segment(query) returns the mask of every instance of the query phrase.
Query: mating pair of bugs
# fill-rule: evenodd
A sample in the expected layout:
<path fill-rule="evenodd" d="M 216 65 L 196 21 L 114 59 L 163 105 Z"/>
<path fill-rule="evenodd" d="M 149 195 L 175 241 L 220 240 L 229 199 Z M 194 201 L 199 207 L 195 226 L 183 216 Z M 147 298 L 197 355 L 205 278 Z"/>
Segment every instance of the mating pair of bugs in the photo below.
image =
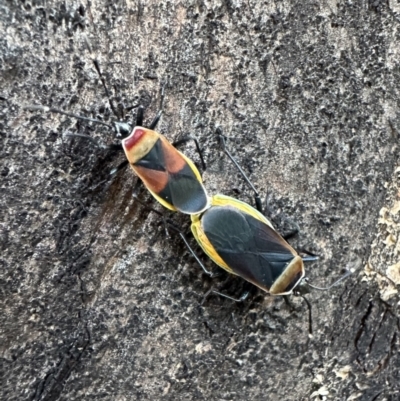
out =
<path fill-rule="evenodd" d="M 156 124 L 152 123 L 149 128 L 143 128 L 140 110 L 139 119 L 130 135 L 122 140 L 122 146 L 130 166 L 157 201 L 170 210 L 191 215 L 191 230 L 197 242 L 208 256 L 218 265 L 230 273 L 237 275 L 272 295 L 302 294 L 309 291 L 307 287 L 319 289 L 329 289 L 314 286 L 305 281 L 304 262 L 319 259 L 313 255 L 301 257 L 275 229 L 270 222 L 262 213 L 261 201 L 256 190 L 226 147 L 224 138 L 219 128 L 217 132 L 223 144 L 225 153 L 229 156 L 246 181 L 254 191 L 257 209 L 237 199 L 219 194 L 209 197 L 203 184 L 200 172 L 192 161 L 174 147 L 165 137 L 153 130 Z M 203 269 L 207 274 L 212 275 L 198 259 L 183 236 L 184 241 Z M 246 293 L 238 300 L 215 291 L 218 294 L 237 301 L 244 300 L 248 293 Z M 334 286 L 345 277 L 342 277 L 331 286 Z M 202 154 L 196 141 L 197 150 Z M 157 116 L 154 121 L 158 122 Z"/>
<path fill-rule="evenodd" d="M 256 190 L 226 147 L 224 137 L 218 132 L 225 151 L 255 194 L 257 209 L 239 200 L 219 194 L 211 197 L 206 192 L 200 172 L 192 161 L 178 150 L 162 135 L 155 131 L 163 111 L 159 112 L 147 128 L 143 126 L 143 107 L 138 107 L 136 124 L 133 129 L 126 123 L 115 123 L 114 127 L 118 137 L 122 137 L 121 143 L 127 159 L 115 172 L 129 163 L 131 167 L 157 201 L 170 210 L 180 212 L 191 216 L 191 230 L 197 242 L 208 256 L 218 265 L 230 273 L 237 275 L 272 295 L 301 294 L 308 291 L 308 287 L 319 289 L 328 289 L 337 284 L 349 274 L 347 273 L 329 287 L 323 288 L 313 286 L 305 280 L 304 262 L 318 259 L 312 255 L 301 257 L 274 228 L 270 222 L 262 213 L 261 202 Z M 85 120 L 104 124 L 104 122 L 75 115 L 56 109 L 49 109 L 40 106 L 27 108 L 61 113 Z M 212 275 L 199 260 L 181 232 L 177 230 L 193 255 L 207 274 Z M 94 61 L 95 67 L 105 87 L 98 63 Z M 204 162 L 197 140 L 196 145 L 204 167 Z M 245 300 L 246 293 L 238 300 Z M 223 294 L 213 291 L 228 298 L 235 299 Z"/>

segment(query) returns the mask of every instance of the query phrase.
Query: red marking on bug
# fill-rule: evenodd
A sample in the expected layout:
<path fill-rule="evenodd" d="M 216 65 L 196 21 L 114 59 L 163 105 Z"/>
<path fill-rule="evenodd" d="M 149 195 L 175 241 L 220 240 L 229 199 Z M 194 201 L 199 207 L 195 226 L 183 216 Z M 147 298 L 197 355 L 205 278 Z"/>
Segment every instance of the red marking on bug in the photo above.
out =
<path fill-rule="evenodd" d="M 140 128 L 135 128 L 131 135 L 125 139 L 123 140 L 123 144 L 124 148 L 128 151 L 132 149 L 140 140 L 146 133 L 146 131 L 144 129 Z"/>

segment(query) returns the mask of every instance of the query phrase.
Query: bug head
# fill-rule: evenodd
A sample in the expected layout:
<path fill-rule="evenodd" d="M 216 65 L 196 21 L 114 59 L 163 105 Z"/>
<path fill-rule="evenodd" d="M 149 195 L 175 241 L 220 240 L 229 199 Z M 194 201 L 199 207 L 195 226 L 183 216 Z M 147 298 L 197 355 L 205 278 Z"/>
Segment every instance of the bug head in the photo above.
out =
<path fill-rule="evenodd" d="M 310 287 L 306 278 L 303 278 L 295 288 L 293 291 L 293 295 L 300 296 L 310 293 L 310 291 L 311 287 Z"/>
<path fill-rule="evenodd" d="M 116 138 L 118 139 L 127 138 L 132 131 L 132 128 L 130 124 L 129 123 L 120 121 L 121 122 L 114 122 L 113 125 L 115 133 Z"/>

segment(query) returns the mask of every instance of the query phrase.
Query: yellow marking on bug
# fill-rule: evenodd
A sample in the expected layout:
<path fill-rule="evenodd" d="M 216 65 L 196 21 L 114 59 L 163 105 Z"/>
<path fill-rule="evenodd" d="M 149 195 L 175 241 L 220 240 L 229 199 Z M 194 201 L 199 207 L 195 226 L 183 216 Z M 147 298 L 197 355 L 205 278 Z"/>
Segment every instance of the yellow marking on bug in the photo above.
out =
<path fill-rule="evenodd" d="M 271 223 L 264 215 L 254 208 L 246 203 L 231 197 L 219 194 L 212 197 L 211 202 L 211 206 L 230 206 L 235 207 L 245 213 L 266 224 L 270 227 L 276 232 L 276 231 Z M 292 253 L 294 257 L 298 255 L 296 251 L 282 238 L 281 238 L 286 248 Z"/>
<path fill-rule="evenodd" d="M 154 192 L 148 188 L 147 188 L 148 190 L 154 198 L 166 208 L 172 211 L 179 211 L 174 206 L 163 199 L 158 195 Z"/>
<path fill-rule="evenodd" d="M 298 255 L 294 257 L 294 258 L 281 274 L 271 287 L 269 291 L 271 295 L 281 295 L 290 294 L 293 288 L 295 288 L 305 275 L 304 264 L 302 258 Z M 294 277 L 299 277 L 294 285 L 291 285 Z M 289 286 L 291 287 L 291 291 L 285 291 Z"/>
<path fill-rule="evenodd" d="M 212 197 L 211 202 L 211 206 L 231 206 L 236 208 L 240 210 L 246 214 L 250 215 L 256 219 L 263 222 L 275 230 L 270 221 L 261 213 L 251 206 L 246 203 L 231 197 L 219 194 Z"/>
<path fill-rule="evenodd" d="M 189 166 L 190 168 L 194 173 L 196 177 L 200 184 L 203 184 L 202 178 L 200 173 L 199 171 L 193 162 L 187 157 L 184 154 L 177 150 L 178 153 L 182 156 Z"/>
<path fill-rule="evenodd" d="M 192 232 L 196 240 L 206 254 L 219 266 L 233 275 L 234 273 L 232 270 L 222 259 L 218 254 L 213 246 L 208 239 L 202 228 L 201 223 L 201 214 L 197 214 L 195 215 L 191 215 L 192 224 L 191 227 Z"/>

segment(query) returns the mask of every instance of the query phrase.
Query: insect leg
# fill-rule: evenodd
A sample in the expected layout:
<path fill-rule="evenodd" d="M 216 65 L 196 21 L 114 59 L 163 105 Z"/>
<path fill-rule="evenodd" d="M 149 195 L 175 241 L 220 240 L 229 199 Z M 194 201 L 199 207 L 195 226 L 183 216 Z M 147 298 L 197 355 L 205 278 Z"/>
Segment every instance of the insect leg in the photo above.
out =
<path fill-rule="evenodd" d="M 159 210 L 154 209 L 143 202 L 139 199 L 137 194 L 140 184 L 141 186 L 141 182 L 139 179 L 134 188 L 133 192 L 133 196 L 136 200 L 138 202 L 144 207 L 149 210 L 159 215 L 163 219 L 165 226 L 166 232 L 169 237 L 167 228 L 171 229 L 179 234 L 189 251 L 203 270 L 208 276 L 213 277 L 217 275 L 207 270 L 207 269 L 191 247 L 184 233 L 169 220 L 165 219 L 164 214 L 158 211 Z"/>
<path fill-rule="evenodd" d="M 143 106 L 140 105 L 137 110 L 136 119 L 136 126 L 143 126 L 143 115 L 144 113 Z"/>
<path fill-rule="evenodd" d="M 280 232 L 285 226 L 285 231 L 283 234 L 281 233 L 282 237 L 287 241 L 296 236 L 300 232 L 300 228 L 298 224 L 290 218 L 285 215 L 282 211 L 275 211 L 271 206 L 271 201 L 272 195 L 268 189 L 265 199 L 265 203 L 264 201 L 265 207 L 263 213 L 265 216 L 269 216 L 270 220 L 275 224 L 273 225 L 280 227 Z"/>
<path fill-rule="evenodd" d="M 195 253 L 191 247 L 184 234 L 178 227 L 169 220 L 165 218 L 164 214 L 147 205 L 138 198 L 137 192 L 141 183 L 140 179 L 136 184 L 133 192 L 133 196 L 136 200 L 138 202 L 147 209 L 155 213 L 160 216 L 163 220 L 166 232 L 167 237 L 169 237 L 168 228 L 173 230 L 178 233 L 184 242 L 186 246 L 197 262 L 202 268 L 206 274 L 212 277 L 214 274 L 207 270 L 204 265 Z"/>
<path fill-rule="evenodd" d="M 160 108 L 160 109 L 156 116 L 155 116 L 153 120 L 150 124 L 148 128 L 152 130 L 154 130 L 156 127 L 162 115 L 163 111 L 164 93 L 164 84 L 161 89 Z"/>
<path fill-rule="evenodd" d="M 296 228 L 281 236 L 287 241 L 290 239 L 291 239 L 296 236 L 299 232 L 299 230 L 300 229 Z"/>
<path fill-rule="evenodd" d="M 201 148 L 200 149 L 200 145 L 198 141 L 195 137 L 189 135 L 179 140 L 172 143 L 173 146 L 176 147 L 180 146 L 180 145 L 185 143 L 191 140 L 193 140 L 195 144 L 196 148 L 196 150 L 198 153 L 199 154 L 202 166 L 203 172 L 206 170 L 206 166 Z"/>
<path fill-rule="evenodd" d="M 311 304 L 305 296 L 299 293 L 296 293 L 296 295 L 300 296 L 306 303 L 307 304 L 309 319 L 309 334 L 311 335 L 313 334 L 312 323 L 312 309 Z M 293 304 L 292 304 L 288 295 L 283 295 L 284 300 L 287 305 L 292 309 L 292 311 L 296 310 Z"/>
<path fill-rule="evenodd" d="M 114 168 L 109 172 L 109 176 L 105 179 L 101 181 L 91 188 L 92 191 L 98 188 L 108 182 L 113 180 L 114 176 L 120 171 L 124 169 L 130 163 L 127 161 L 122 161 L 118 166 Z"/>
<path fill-rule="evenodd" d="M 263 212 L 262 207 L 260 196 L 258 192 L 253 185 L 242 168 L 240 166 L 232 155 L 227 148 L 224 136 L 223 136 L 221 128 L 217 128 L 216 132 L 218 136 L 223 147 L 223 149 L 226 154 L 230 159 L 236 167 L 242 176 L 245 181 L 254 193 L 254 196 L 257 210 L 262 213 Z"/>
<path fill-rule="evenodd" d="M 177 232 L 182 239 L 188 249 L 197 262 L 206 274 L 211 277 L 215 276 L 215 274 L 206 269 L 204 265 L 198 257 L 190 245 L 183 232 L 177 227 L 169 220 L 165 218 L 164 214 L 149 206 L 137 198 L 137 194 L 138 184 L 136 184 L 134 189 L 133 196 L 139 203 L 147 209 L 153 212 L 162 217 L 166 230 L 167 237 L 169 236 L 168 229 L 169 228 Z M 140 181 L 137 182 L 140 183 Z"/>
<path fill-rule="evenodd" d="M 161 109 L 154 118 L 152 122 L 150 124 L 148 128 L 154 130 L 156 127 L 162 115 L 163 111 Z"/>
<path fill-rule="evenodd" d="M 305 249 L 297 249 L 299 248 L 295 249 L 300 253 L 304 253 L 308 256 L 302 256 L 303 263 L 304 262 L 312 262 L 318 260 L 319 260 L 319 256 Z"/>
<path fill-rule="evenodd" d="M 109 175 L 112 176 L 116 175 L 118 172 L 126 168 L 129 164 L 128 160 L 124 160 L 124 161 L 120 163 L 117 167 L 113 168 L 110 172 Z M 140 182 L 140 180 L 137 181 Z"/>
<path fill-rule="evenodd" d="M 245 301 L 250 293 L 249 291 L 244 292 L 239 298 L 234 298 L 232 297 L 212 289 L 205 294 L 201 303 L 201 305 L 202 305 L 210 294 L 215 294 L 217 295 L 239 303 Z"/>
<path fill-rule="evenodd" d="M 310 262 L 319 260 L 319 256 L 315 255 L 310 255 L 302 257 L 303 262 Z"/>
<path fill-rule="evenodd" d="M 305 296 L 301 295 L 300 295 L 302 299 L 306 302 L 308 308 L 309 322 L 309 333 L 311 337 L 313 333 L 312 322 L 312 308 L 311 304 Z"/>
<path fill-rule="evenodd" d="M 162 218 L 164 224 L 166 236 L 168 239 L 170 236 L 168 230 L 168 225 L 172 225 L 172 223 L 168 223 L 163 213 L 162 213 L 148 205 L 139 199 L 138 196 L 139 189 L 142 185 L 142 180 L 138 179 L 133 189 L 132 194 L 133 198 L 145 208 L 150 211 L 154 212 Z"/>
<path fill-rule="evenodd" d="M 213 277 L 217 275 L 213 273 L 206 269 L 206 268 L 194 251 L 191 247 L 182 231 L 175 226 L 168 222 L 169 226 L 175 231 L 178 232 L 178 233 L 184 242 L 186 246 L 192 255 L 203 270 L 209 277 Z"/>

